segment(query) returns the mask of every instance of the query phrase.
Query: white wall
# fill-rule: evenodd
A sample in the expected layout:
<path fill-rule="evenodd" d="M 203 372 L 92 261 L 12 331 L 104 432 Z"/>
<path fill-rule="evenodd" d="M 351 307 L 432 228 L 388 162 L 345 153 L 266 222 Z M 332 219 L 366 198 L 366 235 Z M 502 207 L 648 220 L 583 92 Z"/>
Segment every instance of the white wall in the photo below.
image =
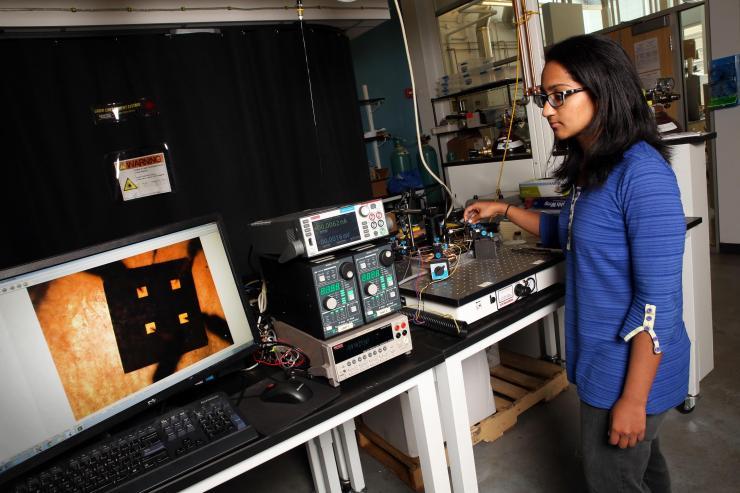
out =
<path fill-rule="evenodd" d="M 436 96 L 435 84 L 438 78 L 445 74 L 441 54 L 439 34 L 433 7 L 433 3 L 426 0 L 399 0 L 402 11 L 413 69 L 420 124 L 422 133 L 430 134 L 430 130 L 435 124 L 430 99 Z M 436 138 L 429 142 L 436 148 Z M 438 156 L 441 149 L 437 149 Z"/>
<path fill-rule="evenodd" d="M 740 245 L 740 173 L 740 106 L 714 111 L 715 127 L 717 138 L 715 143 L 716 155 L 716 175 L 719 224 L 719 243 Z M 711 54 L 714 59 L 740 53 L 740 2 L 736 0 L 709 0 L 709 22 L 711 42 Z"/>

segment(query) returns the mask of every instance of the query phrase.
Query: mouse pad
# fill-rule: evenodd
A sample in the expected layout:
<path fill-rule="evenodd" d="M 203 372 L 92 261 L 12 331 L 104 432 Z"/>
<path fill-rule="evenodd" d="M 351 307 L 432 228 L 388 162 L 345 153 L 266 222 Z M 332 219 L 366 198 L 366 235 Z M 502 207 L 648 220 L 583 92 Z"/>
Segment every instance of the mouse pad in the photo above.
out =
<path fill-rule="evenodd" d="M 339 389 L 332 387 L 323 380 L 308 379 L 300 377 L 293 378 L 304 383 L 313 391 L 313 396 L 304 403 L 289 403 L 265 402 L 259 397 L 268 385 L 287 380 L 287 376 L 283 372 L 279 372 L 252 385 L 245 389 L 238 407 L 249 423 L 253 425 L 258 432 L 263 435 L 270 435 L 303 418 L 338 398 L 340 394 Z"/>

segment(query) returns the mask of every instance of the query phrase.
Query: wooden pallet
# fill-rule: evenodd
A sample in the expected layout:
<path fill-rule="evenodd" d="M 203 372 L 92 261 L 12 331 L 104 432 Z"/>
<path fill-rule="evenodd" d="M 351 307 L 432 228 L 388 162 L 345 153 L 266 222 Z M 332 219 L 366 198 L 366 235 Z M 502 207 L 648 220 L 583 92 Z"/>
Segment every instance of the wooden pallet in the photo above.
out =
<path fill-rule="evenodd" d="M 471 437 L 474 445 L 482 441 L 491 442 L 501 437 L 505 431 L 514 426 L 519 415 L 541 401 L 549 401 L 568 388 L 567 376 L 564 369 L 557 365 L 544 361 L 505 351 L 500 351 L 501 364 L 491 369 L 491 382 L 494 394 L 496 413 L 476 424 L 471 427 Z"/>
<path fill-rule="evenodd" d="M 501 365 L 491 368 L 491 380 L 497 412 L 471 427 L 471 438 L 474 445 L 482 441 L 492 442 L 501 437 L 503 433 L 515 425 L 519 415 L 541 401 L 549 401 L 565 390 L 568 386 L 565 370 L 557 365 L 514 353 L 501 351 Z M 358 443 L 364 450 L 391 470 L 414 491 L 419 492 L 424 491 L 419 458 L 407 456 L 370 429 L 358 417 L 356 424 Z"/>
<path fill-rule="evenodd" d="M 419 457 L 410 457 L 400 451 L 381 437 L 375 433 L 363 423 L 361 417 L 355 418 L 358 445 L 382 464 L 393 472 L 414 491 L 423 493 L 424 489 Z"/>

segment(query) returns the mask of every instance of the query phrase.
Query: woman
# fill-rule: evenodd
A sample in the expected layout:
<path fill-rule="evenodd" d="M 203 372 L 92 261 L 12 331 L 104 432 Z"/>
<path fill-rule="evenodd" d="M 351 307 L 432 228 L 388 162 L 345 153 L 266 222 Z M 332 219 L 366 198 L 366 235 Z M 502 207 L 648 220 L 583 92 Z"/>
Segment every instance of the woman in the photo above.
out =
<path fill-rule="evenodd" d="M 667 153 L 645 100 L 635 68 L 621 46 L 607 38 L 578 35 L 553 46 L 547 54 L 540 92 L 533 96 L 558 139 L 567 145 L 567 156 L 555 174 L 563 190 L 571 190 L 560 216 L 529 211 L 498 202 L 475 202 L 465 209 L 465 219 L 475 223 L 482 217 L 503 215 L 524 229 L 540 236 L 544 245 L 562 248 L 566 256 L 566 359 L 569 380 L 576 385 L 581 403 L 581 443 L 586 481 L 591 491 L 670 491 L 669 473 L 659 447 L 658 431 L 667 411 L 683 401 L 688 391 L 689 341 L 682 319 L 681 268 L 686 227 L 676 179 L 666 160 Z"/>

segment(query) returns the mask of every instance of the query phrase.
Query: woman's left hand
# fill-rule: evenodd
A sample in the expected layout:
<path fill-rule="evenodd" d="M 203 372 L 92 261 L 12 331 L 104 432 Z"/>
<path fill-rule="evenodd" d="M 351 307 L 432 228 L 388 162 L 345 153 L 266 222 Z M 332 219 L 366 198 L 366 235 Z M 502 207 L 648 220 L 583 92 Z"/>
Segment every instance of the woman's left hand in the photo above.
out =
<path fill-rule="evenodd" d="M 609 431 L 609 443 L 612 445 L 617 445 L 621 448 L 633 447 L 644 439 L 646 426 L 646 409 L 644 404 L 635 400 L 622 396 L 616 403 L 611 411 L 611 423 Z"/>

